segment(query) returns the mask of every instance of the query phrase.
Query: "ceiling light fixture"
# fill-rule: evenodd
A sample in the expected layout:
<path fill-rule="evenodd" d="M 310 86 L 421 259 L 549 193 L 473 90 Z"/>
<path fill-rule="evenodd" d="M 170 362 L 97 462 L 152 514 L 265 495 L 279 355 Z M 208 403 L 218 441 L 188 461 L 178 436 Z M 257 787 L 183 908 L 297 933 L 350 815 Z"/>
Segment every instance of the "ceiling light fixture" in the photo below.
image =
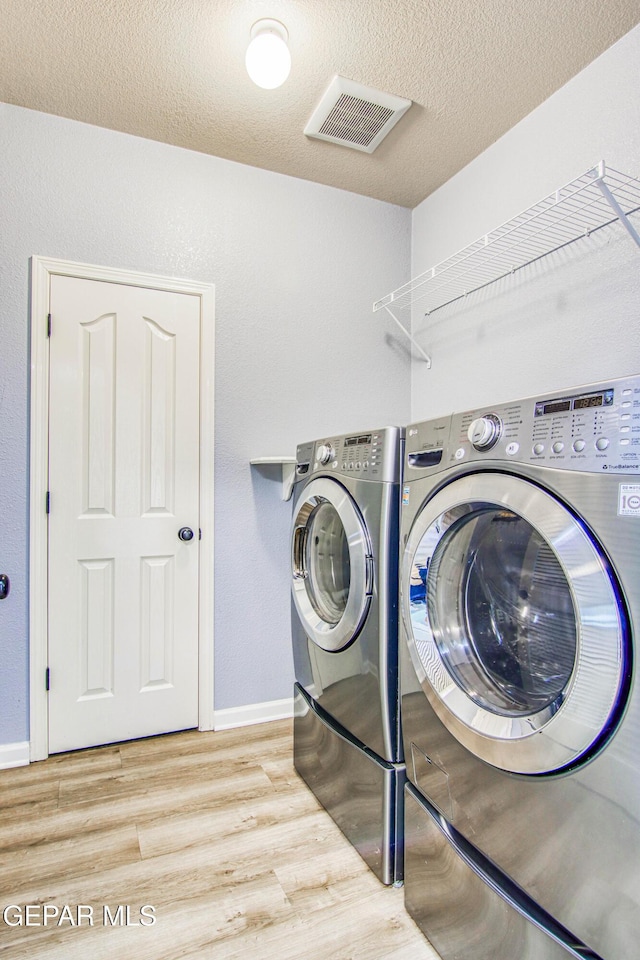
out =
<path fill-rule="evenodd" d="M 245 61 L 248 74 L 255 84 L 265 89 L 274 89 L 282 85 L 288 77 L 291 66 L 291 55 L 287 44 L 288 38 L 288 32 L 281 22 L 271 19 L 261 19 L 252 26 L 250 33 L 251 40 L 247 49 Z"/>

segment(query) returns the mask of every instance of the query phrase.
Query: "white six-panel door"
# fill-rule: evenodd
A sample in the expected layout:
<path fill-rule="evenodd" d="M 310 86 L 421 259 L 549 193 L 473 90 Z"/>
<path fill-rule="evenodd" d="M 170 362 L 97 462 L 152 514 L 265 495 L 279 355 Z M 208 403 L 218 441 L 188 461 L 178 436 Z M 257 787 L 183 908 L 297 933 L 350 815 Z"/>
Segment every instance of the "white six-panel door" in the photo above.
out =
<path fill-rule="evenodd" d="M 198 296 L 109 282 L 53 275 L 50 290 L 51 309 L 49 427 L 49 554 L 48 558 L 49 752 L 54 752 L 198 726 L 199 400 L 200 304 Z M 194 531 L 191 541 L 178 539 L 183 526 Z"/>

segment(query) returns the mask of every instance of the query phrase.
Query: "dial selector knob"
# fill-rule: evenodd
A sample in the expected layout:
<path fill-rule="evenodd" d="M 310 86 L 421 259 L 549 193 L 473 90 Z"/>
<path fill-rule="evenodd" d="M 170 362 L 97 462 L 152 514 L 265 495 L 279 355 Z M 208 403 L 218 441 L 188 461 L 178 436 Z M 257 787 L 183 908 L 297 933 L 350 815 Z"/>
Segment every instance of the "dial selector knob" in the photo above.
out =
<path fill-rule="evenodd" d="M 327 443 L 328 444 L 322 444 L 318 447 L 317 452 L 317 458 L 320 463 L 325 464 L 329 462 L 333 458 L 334 454 L 333 448 L 331 444 Z"/>
<path fill-rule="evenodd" d="M 491 449 L 496 444 L 500 437 L 502 432 L 502 424 L 499 418 L 494 414 L 487 414 L 472 421 L 468 429 L 468 438 L 475 449 L 479 451 Z"/>

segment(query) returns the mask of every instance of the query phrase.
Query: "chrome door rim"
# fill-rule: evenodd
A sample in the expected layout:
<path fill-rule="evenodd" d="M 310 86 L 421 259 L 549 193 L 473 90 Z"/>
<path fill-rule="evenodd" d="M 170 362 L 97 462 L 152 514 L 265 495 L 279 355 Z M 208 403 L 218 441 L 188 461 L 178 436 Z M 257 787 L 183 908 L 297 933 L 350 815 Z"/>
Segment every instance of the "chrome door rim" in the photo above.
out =
<path fill-rule="evenodd" d="M 526 480 L 507 474 L 477 473 L 458 478 L 437 493 L 418 511 L 403 555 L 402 598 L 403 625 L 411 658 L 425 695 L 448 730 L 476 756 L 502 769 L 520 773 L 547 773 L 571 764 L 590 748 L 606 728 L 619 696 L 624 670 L 624 624 L 606 562 L 581 524 L 554 496 Z M 416 641 L 411 622 L 409 579 L 416 551 L 430 528 L 434 535 L 431 554 L 462 510 L 474 511 L 488 508 L 507 509 L 522 517 L 549 543 L 567 579 L 576 614 L 577 634 L 576 665 L 558 703 L 527 716 L 509 717 L 494 713 L 476 704 L 455 682 L 441 660 L 439 649 L 427 624 L 424 640 Z"/>
<path fill-rule="evenodd" d="M 360 631 L 369 609 L 372 591 L 373 564 L 370 542 L 364 522 L 355 503 L 343 486 L 330 478 L 320 477 L 311 481 L 300 494 L 293 511 L 294 519 L 291 538 L 292 552 L 295 544 L 296 532 L 305 525 L 299 522 L 301 513 L 307 512 L 307 517 L 313 508 L 323 501 L 329 502 L 338 513 L 346 534 L 350 561 L 350 580 L 348 597 L 344 612 L 337 623 L 329 624 L 318 615 L 311 602 L 307 590 L 305 577 L 292 577 L 292 595 L 297 612 L 309 637 L 316 645 L 329 652 L 336 652 L 343 649 L 353 641 Z M 292 568 L 295 573 L 295 559 L 292 555 Z"/>

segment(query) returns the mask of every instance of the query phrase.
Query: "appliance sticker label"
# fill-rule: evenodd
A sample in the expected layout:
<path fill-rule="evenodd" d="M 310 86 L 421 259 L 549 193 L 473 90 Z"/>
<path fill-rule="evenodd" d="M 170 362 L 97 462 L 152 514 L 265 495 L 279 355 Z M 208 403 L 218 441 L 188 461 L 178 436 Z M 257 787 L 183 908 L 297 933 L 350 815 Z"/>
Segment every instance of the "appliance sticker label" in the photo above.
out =
<path fill-rule="evenodd" d="M 409 506 L 409 500 L 410 486 L 403 486 L 402 506 Z M 640 489 L 640 485 L 638 485 L 638 489 Z"/>
<path fill-rule="evenodd" d="M 640 484 L 619 484 L 618 516 L 631 516 L 640 517 Z"/>

